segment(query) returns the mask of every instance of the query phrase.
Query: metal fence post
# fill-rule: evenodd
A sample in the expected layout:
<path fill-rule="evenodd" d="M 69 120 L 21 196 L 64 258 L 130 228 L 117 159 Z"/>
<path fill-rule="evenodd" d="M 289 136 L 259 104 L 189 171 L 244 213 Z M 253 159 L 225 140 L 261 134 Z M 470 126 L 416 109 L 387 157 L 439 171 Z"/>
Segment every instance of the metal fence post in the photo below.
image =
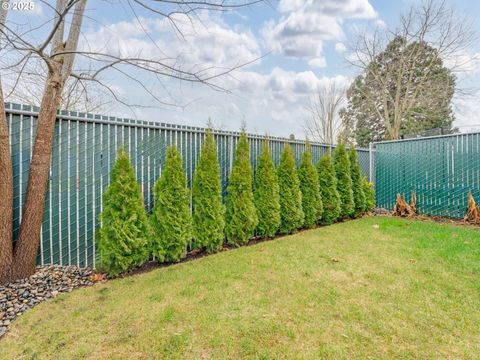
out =
<path fill-rule="evenodd" d="M 374 171 L 374 167 L 373 150 L 374 144 L 375 143 L 371 142 L 369 144 L 369 181 L 374 183 L 374 176 L 373 178 Z"/>
<path fill-rule="evenodd" d="M 233 166 L 234 148 L 233 144 L 234 138 L 233 133 L 231 136 L 230 134 L 229 153 L 229 162 L 228 177 L 230 174 Z"/>

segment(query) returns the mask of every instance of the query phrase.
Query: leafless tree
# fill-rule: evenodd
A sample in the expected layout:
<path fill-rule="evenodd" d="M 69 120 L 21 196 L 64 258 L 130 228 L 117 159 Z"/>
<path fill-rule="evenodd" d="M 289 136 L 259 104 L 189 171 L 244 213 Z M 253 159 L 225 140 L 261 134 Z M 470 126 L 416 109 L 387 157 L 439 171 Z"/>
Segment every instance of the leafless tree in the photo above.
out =
<path fill-rule="evenodd" d="M 339 109 L 343 106 L 345 99 L 345 88 L 335 81 L 331 81 L 328 85 L 324 85 L 318 88 L 317 92 L 310 102 L 307 106 L 308 117 L 305 121 L 304 126 L 304 130 L 307 136 L 313 140 L 328 144 L 335 144 L 342 131 L 342 124 L 339 115 Z"/>
<path fill-rule="evenodd" d="M 159 103 L 166 104 L 161 98 L 132 74 L 133 71 L 147 73 L 161 85 L 163 79 L 174 79 L 179 81 L 206 85 L 215 90 L 224 90 L 214 81 L 247 64 L 241 63 L 227 67 L 203 66 L 199 63 L 186 68 L 178 59 L 166 56 L 160 47 L 155 55 L 146 56 L 129 54 L 125 55 L 79 47 L 87 0 L 56 0 L 53 6 L 48 0 L 42 0 L 42 5 L 48 7 L 53 16 L 38 27 L 19 28 L 19 24 L 7 21 L 7 6 L 0 9 L 0 36 L 2 57 L 13 59 L 8 66 L 2 66 L 2 75 L 15 70 L 19 84 L 31 62 L 42 63 L 44 82 L 30 167 L 27 191 L 19 234 L 14 247 L 12 237 L 13 180 L 10 150 L 4 104 L 4 96 L 0 82 L 0 269 L 0 283 L 30 275 L 35 271 L 35 260 L 40 238 L 40 234 L 54 133 L 56 113 L 71 81 L 74 89 L 83 88 L 88 93 L 87 83 L 92 83 L 108 92 L 115 101 L 131 106 L 102 80 L 102 74 L 109 72 L 135 82 L 150 96 Z M 181 38 L 181 30 L 177 24 L 178 16 L 182 15 L 191 21 L 198 12 L 211 10 L 226 11 L 258 3 L 263 0 L 136 0 L 131 2 L 127 0 L 126 4 L 141 23 L 135 12 L 135 7 L 166 20 Z M 75 68 L 75 63 L 79 60 L 89 65 Z"/>
<path fill-rule="evenodd" d="M 41 101 L 44 85 L 46 80 L 47 72 L 43 62 L 38 60 L 27 62 L 20 70 L 18 67 L 11 70 L 9 75 L 3 76 L 2 80 L 5 90 L 5 101 L 37 106 Z M 81 81 L 71 77 L 65 83 L 60 103 L 60 108 L 75 111 L 89 113 L 106 113 L 114 103 L 111 98 L 97 83 L 89 81 Z M 8 67 L 8 63 L 1 64 L 0 60 L 0 68 Z"/>
<path fill-rule="evenodd" d="M 452 87 L 452 83 L 442 85 L 440 81 L 432 81 L 438 68 L 438 59 L 450 64 L 449 68 L 453 73 L 463 65 L 458 55 L 467 49 L 474 39 L 474 34 L 471 24 L 467 17 L 459 14 L 443 0 L 425 0 L 420 4 L 413 5 L 407 13 L 401 17 L 399 27 L 395 30 L 384 28 L 378 28 L 373 31 L 368 30 L 358 36 L 355 43 L 351 44 L 346 56 L 349 63 L 358 68 L 368 82 L 368 86 L 356 86 L 362 92 L 360 101 L 364 104 L 373 115 L 382 121 L 386 139 L 398 139 L 404 119 L 417 107 L 425 102 L 445 97 L 444 90 Z M 403 41 L 394 62 L 380 64 L 379 57 L 386 48 L 395 38 Z M 428 58 L 424 57 L 426 47 L 436 50 Z"/>

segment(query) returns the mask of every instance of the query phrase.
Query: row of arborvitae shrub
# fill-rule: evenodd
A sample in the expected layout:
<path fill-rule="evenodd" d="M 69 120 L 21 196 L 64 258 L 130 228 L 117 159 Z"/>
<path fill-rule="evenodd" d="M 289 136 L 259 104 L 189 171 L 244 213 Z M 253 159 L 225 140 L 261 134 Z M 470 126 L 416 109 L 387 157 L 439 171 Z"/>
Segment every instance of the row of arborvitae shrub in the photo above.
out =
<path fill-rule="evenodd" d="M 221 250 L 225 241 L 234 247 L 246 244 L 253 236 L 272 237 L 278 234 L 290 234 L 301 228 L 312 228 L 319 224 L 330 224 L 338 220 L 355 217 L 374 207 L 372 184 L 362 177 L 355 149 L 351 148 L 349 156 L 343 144 L 337 147 L 333 161 L 327 152 L 314 168 L 308 143 L 297 170 L 291 147 L 286 145 L 276 170 L 266 142 L 259 156 L 254 181 L 252 172 L 248 142 L 245 134 L 241 134 L 236 150 L 234 163 L 229 177 L 225 206 L 222 200 L 219 164 L 213 134 L 208 131 L 193 178 L 191 193 L 187 186 L 181 155 L 175 146 L 168 147 L 165 165 L 154 187 L 154 208 L 148 218 L 139 186 L 126 152 L 121 148 L 111 172 L 111 182 L 103 195 L 103 211 L 100 216 L 101 227 L 98 232 L 98 245 L 103 269 L 111 275 L 118 275 L 144 263 L 150 258 L 163 262 L 177 262 L 186 256 L 188 247 L 212 253 Z"/>

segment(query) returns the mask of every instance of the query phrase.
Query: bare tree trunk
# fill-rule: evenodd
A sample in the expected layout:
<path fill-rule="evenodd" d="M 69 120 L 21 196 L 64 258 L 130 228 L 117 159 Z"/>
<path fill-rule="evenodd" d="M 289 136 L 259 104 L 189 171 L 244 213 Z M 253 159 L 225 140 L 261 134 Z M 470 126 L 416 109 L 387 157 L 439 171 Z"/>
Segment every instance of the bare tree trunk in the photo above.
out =
<path fill-rule="evenodd" d="M 36 257 L 40 239 L 40 232 L 43 216 L 45 199 L 49 174 L 51 155 L 56 118 L 56 112 L 60 103 L 63 85 L 60 69 L 54 69 L 57 71 L 50 71 L 47 80 L 38 118 L 38 123 L 30 168 L 26 198 L 20 231 L 16 246 L 14 250 L 14 258 L 12 272 L 12 278 L 21 278 L 26 277 L 34 273 L 36 265 Z"/>
<path fill-rule="evenodd" d="M 13 257 L 12 249 L 13 213 L 13 187 L 12 164 L 10 151 L 10 147 L 8 131 L 6 120 L 2 87 L 0 81 L 0 201 L 0 284 L 9 280 Z"/>
<path fill-rule="evenodd" d="M 57 110 L 61 102 L 61 98 L 64 85 L 71 73 L 73 64 L 85 8 L 86 0 L 78 0 L 74 10 L 67 42 L 63 44 L 64 20 L 62 20 L 53 37 L 53 43 L 52 54 L 49 60 L 49 70 L 40 108 L 34 146 L 31 160 L 27 191 L 20 230 L 16 245 L 13 254 L 13 261 L 11 273 L 12 279 L 24 278 L 31 275 L 35 272 L 37 251 L 39 246 L 41 225 L 43 217 L 51 157 Z M 57 10 L 59 14 L 65 10 L 67 0 L 57 0 Z M 68 53 L 58 55 L 64 51 Z"/>
<path fill-rule="evenodd" d="M 11 268 L 13 260 L 13 245 L 12 241 L 13 231 L 13 173 L 9 138 L 4 103 L 2 84 L 0 79 L 0 284 L 10 279 L 11 273 Z M 0 30 L 3 30 L 7 15 L 7 11 L 3 6 L 0 10 Z"/>

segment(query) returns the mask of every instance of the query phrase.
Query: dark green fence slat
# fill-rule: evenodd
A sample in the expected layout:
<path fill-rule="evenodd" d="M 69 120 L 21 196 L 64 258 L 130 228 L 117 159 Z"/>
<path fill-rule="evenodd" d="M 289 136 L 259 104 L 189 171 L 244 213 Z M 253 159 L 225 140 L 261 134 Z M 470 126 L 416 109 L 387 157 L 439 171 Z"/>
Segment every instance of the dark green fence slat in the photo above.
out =
<path fill-rule="evenodd" d="M 423 214 L 456 218 L 463 218 L 466 211 L 469 190 L 477 201 L 480 201 L 480 155 L 479 132 L 470 134 L 457 134 L 432 138 L 414 139 L 379 143 L 375 144 L 375 158 L 376 202 L 377 206 L 389 209 L 393 207 L 397 193 L 404 193 L 409 201 L 411 192 L 415 191 L 417 198 L 417 211 Z"/>
<path fill-rule="evenodd" d="M 104 116 L 61 111 L 57 119 L 41 234 L 41 242 L 37 260 L 39 264 L 57 264 L 95 267 L 98 256 L 95 245 L 95 230 L 99 225 L 98 217 L 102 209 L 102 194 L 110 179 L 109 174 L 118 148 L 123 145 L 128 152 L 142 191 L 147 210 L 151 211 L 154 204 L 153 185 L 160 175 L 165 162 L 166 148 L 171 145 L 177 145 L 182 155 L 188 184 L 190 188 L 203 141 L 205 129 L 193 127 L 115 118 Z M 30 161 L 37 123 L 36 114 L 30 107 L 6 103 L 6 111 L 11 147 L 14 182 L 14 239 L 20 228 L 22 206 L 27 189 Z M 225 195 L 239 133 L 215 131 L 222 186 L 222 194 Z M 304 143 L 280 138 L 270 138 L 269 144 L 274 161 L 278 165 L 285 142 L 290 142 L 298 165 L 301 155 L 305 148 Z M 248 134 L 251 153 L 251 162 L 254 170 L 263 145 L 263 137 Z M 368 150 L 358 149 L 358 158 L 364 175 L 369 176 L 370 154 Z M 328 151 L 329 146 L 312 143 L 312 155 L 315 162 Z"/>

